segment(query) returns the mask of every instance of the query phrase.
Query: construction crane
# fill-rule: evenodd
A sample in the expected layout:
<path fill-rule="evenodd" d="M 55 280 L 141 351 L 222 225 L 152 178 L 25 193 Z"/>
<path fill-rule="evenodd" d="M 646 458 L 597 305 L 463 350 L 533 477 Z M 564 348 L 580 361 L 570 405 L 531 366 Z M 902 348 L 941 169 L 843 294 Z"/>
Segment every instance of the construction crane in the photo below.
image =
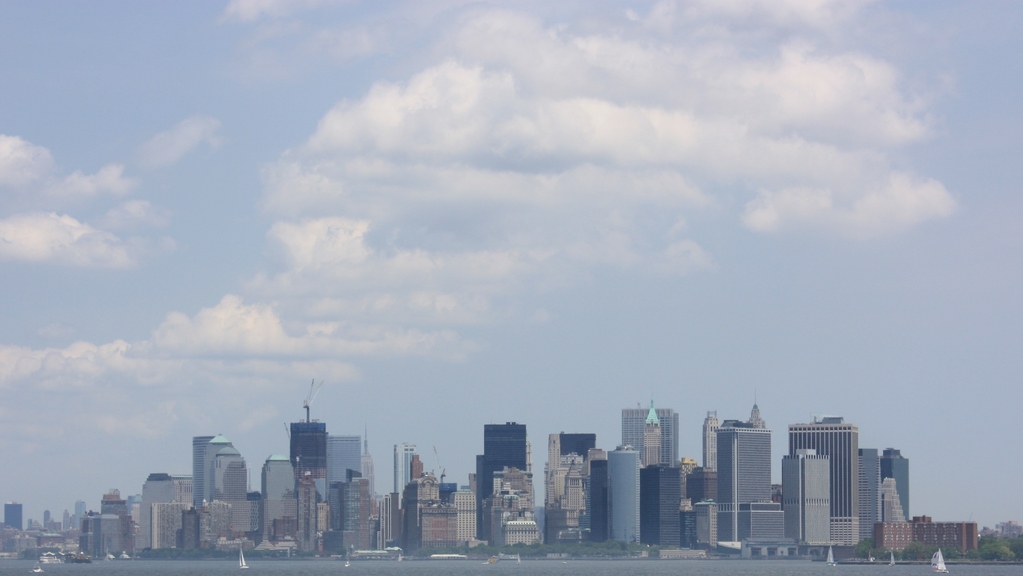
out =
<path fill-rule="evenodd" d="M 310 407 L 318 392 L 322 387 L 324 383 L 322 381 L 317 385 L 313 378 L 307 397 L 303 403 L 303 406 L 306 412 L 306 421 L 307 423 L 311 422 L 310 415 Z"/>
<path fill-rule="evenodd" d="M 438 452 L 434 444 L 433 449 L 437 463 L 438 468 L 440 471 L 440 483 L 443 483 L 446 476 L 446 470 L 442 466 L 440 461 Z"/>

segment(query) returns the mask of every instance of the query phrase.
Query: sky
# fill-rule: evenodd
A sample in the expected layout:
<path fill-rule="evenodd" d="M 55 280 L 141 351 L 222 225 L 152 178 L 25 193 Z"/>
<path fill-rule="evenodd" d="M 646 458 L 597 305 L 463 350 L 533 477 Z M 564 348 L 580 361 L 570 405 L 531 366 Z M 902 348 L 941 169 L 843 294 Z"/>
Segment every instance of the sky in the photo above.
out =
<path fill-rule="evenodd" d="M 191 436 L 224 433 L 246 458 L 254 488 L 264 459 L 289 451 L 284 423 L 298 420 L 312 381 L 324 383 L 311 408 L 332 434 L 368 434 L 380 493 L 391 489 L 392 445 L 412 441 L 429 468 L 465 485 L 481 450 L 484 423 L 525 422 L 540 479 L 550 432 L 593 432 L 608 451 L 620 443 L 620 409 L 653 401 L 680 413 L 680 453 L 700 460 L 704 414 L 746 419 L 755 400 L 773 434 L 775 480 L 787 449 L 786 426 L 828 413 L 858 424 L 860 447 L 898 448 L 911 462 L 911 514 L 988 525 L 1023 517 L 1017 423 L 1023 396 L 1023 209 L 1022 4 L 802 0 L 505 2 L 421 1 L 38 2 L 0 1 L 0 499 L 24 503 L 26 519 L 58 514 L 81 499 L 94 509 L 107 488 L 135 495 L 151 472 L 191 473 Z"/>

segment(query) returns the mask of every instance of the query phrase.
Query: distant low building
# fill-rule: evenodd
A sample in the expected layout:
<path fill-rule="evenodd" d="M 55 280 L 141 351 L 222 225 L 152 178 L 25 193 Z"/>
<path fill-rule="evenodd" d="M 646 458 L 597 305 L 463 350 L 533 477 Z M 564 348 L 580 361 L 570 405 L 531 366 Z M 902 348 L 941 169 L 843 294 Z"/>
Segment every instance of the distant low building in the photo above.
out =
<path fill-rule="evenodd" d="M 874 547 L 900 551 L 913 542 L 919 542 L 928 546 L 934 546 L 947 549 L 952 548 L 965 552 L 978 548 L 978 525 L 974 522 L 933 522 L 929 516 L 916 516 L 909 522 L 877 522 L 874 527 Z"/>

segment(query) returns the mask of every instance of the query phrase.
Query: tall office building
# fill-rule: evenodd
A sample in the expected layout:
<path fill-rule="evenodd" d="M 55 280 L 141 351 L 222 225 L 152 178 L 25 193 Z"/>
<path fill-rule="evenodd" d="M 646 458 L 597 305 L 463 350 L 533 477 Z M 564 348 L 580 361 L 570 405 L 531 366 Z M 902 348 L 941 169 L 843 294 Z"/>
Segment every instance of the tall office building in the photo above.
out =
<path fill-rule="evenodd" d="M 208 504 L 216 500 L 215 475 L 215 461 L 218 453 L 225 448 L 233 448 L 233 444 L 224 436 L 219 434 L 209 440 L 205 447 L 202 467 L 203 479 L 203 491 L 200 501 L 201 508 L 203 500 Z"/>
<path fill-rule="evenodd" d="M 371 498 L 375 500 L 376 496 L 376 491 L 374 462 L 368 448 L 368 428 L 364 430 L 363 443 L 363 450 L 360 461 L 362 470 L 363 477 L 367 479 Z"/>
<path fill-rule="evenodd" d="M 228 529 L 234 534 L 240 534 L 257 529 L 252 524 L 251 503 L 248 499 L 248 472 L 245 460 L 232 445 L 222 447 L 218 450 L 212 461 L 212 473 L 213 500 L 227 503 L 231 505 Z"/>
<path fill-rule="evenodd" d="M 703 464 L 702 468 L 706 471 L 713 472 L 717 470 L 717 463 L 716 432 L 719 427 L 719 423 L 716 411 L 708 411 L 703 426 Z"/>
<path fill-rule="evenodd" d="M 653 400 L 651 400 L 651 405 L 644 426 L 642 458 L 642 466 L 654 466 L 662 464 L 670 466 L 675 462 L 661 462 L 661 426 L 655 410 Z"/>
<path fill-rule="evenodd" d="M 907 522 L 910 518 L 910 495 L 909 472 L 909 463 L 908 459 L 902 456 L 900 450 L 892 448 L 888 448 L 883 450 L 880 462 L 881 479 L 891 478 L 895 480 L 896 488 L 900 501 L 901 506 L 905 515 Z"/>
<path fill-rule="evenodd" d="M 173 503 L 175 499 L 174 480 L 168 473 L 150 473 L 142 488 L 142 500 L 137 520 L 139 527 L 136 539 L 135 547 L 140 550 L 148 548 L 160 548 L 153 536 L 154 529 L 152 504 L 163 503 Z M 187 502 L 191 505 L 191 499 Z"/>
<path fill-rule="evenodd" d="M 290 424 L 290 460 L 293 467 L 296 481 L 304 480 L 307 476 L 315 483 L 319 499 L 324 500 L 326 496 L 327 446 L 328 436 L 325 423 L 314 421 L 294 422 Z"/>
<path fill-rule="evenodd" d="M 833 416 L 816 417 L 812 423 L 789 425 L 789 455 L 796 455 L 799 449 L 814 449 L 818 455 L 828 456 L 831 476 L 831 542 L 843 545 L 854 545 L 858 542 L 860 533 L 859 518 L 859 459 L 858 428 L 855 424 L 845 423 L 843 417 Z"/>
<path fill-rule="evenodd" d="M 262 516 L 261 526 L 262 539 L 274 542 L 295 538 L 297 529 L 297 508 L 296 487 L 293 468 L 288 457 L 281 455 L 271 455 L 264 463 L 261 474 Z"/>
<path fill-rule="evenodd" d="M 610 480 L 606 455 L 600 450 L 600 456 L 595 456 L 591 454 L 587 496 L 588 502 L 590 541 L 595 542 L 604 542 L 608 540 L 610 533 Z"/>
<path fill-rule="evenodd" d="M 750 505 L 771 503 L 771 431 L 753 424 L 736 420 L 725 420 L 717 430 L 717 494 L 718 500 L 717 537 L 718 541 L 739 541 L 748 532 L 752 538 L 763 538 L 769 530 L 762 530 L 744 522 L 748 517 L 751 524 L 754 519 Z"/>
<path fill-rule="evenodd" d="M 346 482 L 347 470 L 351 470 L 362 475 L 362 439 L 356 435 L 343 435 L 339 436 L 327 435 L 327 472 L 326 481 L 329 485 L 335 482 Z"/>
<path fill-rule="evenodd" d="M 4 505 L 4 526 L 18 530 L 23 530 L 23 504 L 15 502 L 11 502 Z"/>
<path fill-rule="evenodd" d="M 297 494 L 297 521 L 296 540 L 299 550 L 306 551 L 316 551 L 317 540 L 316 536 L 318 525 L 317 486 L 311 472 L 307 471 L 298 481 L 296 488 Z"/>
<path fill-rule="evenodd" d="M 491 527 L 483 521 L 483 500 L 494 494 L 494 473 L 505 468 L 514 468 L 529 472 L 529 460 L 525 425 L 512 422 L 501 424 L 488 424 L 484 426 L 484 453 L 477 456 L 476 468 L 477 490 L 477 529 L 481 540 L 491 540 Z"/>
<path fill-rule="evenodd" d="M 679 505 L 681 498 L 681 476 L 678 468 L 662 465 L 645 466 L 640 471 L 640 539 L 642 543 L 659 546 L 679 546 L 681 539 Z"/>
<path fill-rule="evenodd" d="M 679 424 L 678 414 L 672 408 L 656 408 L 654 412 L 660 426 L 660 449 L 661 453 L 659 464 L 674 465 L 678 462 Z M 622 409 L 622 445 L 632 446 L 643 456 L 645 447 L 644 436 L 646 429 L 646 422 L 651 410 L 638 407 Z"/>
<path fill-rule="evenodd" d="M 403 494 L 405 486 L 412 480 L 412 464 L 416 454 L 416 445 L 409 443 L 402 443 L 394 446 L 393 488 L 392 493 Z"/>
<path fill-rule="evenodd" d="M 612 540 L 632 543 L 640 541 L 640 453 L 628 445 L 622 445 L 607 454 L 608 470 L 610 482 L 609 490 L 610 526 Z"/>
<path fill-rule="evenodd" d="M 205 489 L 205 466 L 207 446 L 214 436 L 195 436 L 192 440 L 192 446 L 193 462 L 192 466 L 193 474 L 193 506 L 197 509 L 201 508 L 203 500 L 206 494 Z M 84 514 L 84 509 L 81 514 L 76 509 L 76 514 L 80 519 Z"/>
<path fill-rule="evenodd" d="M 800 543 L 821 544 L 830 542 L 830 468 L 827 456 L 817 455 L 815 451 L 800 449 L 796 454 L 783 457 L 782 464 L 783 505 L 785 526 L 784 535 Z"/>
<path fill-rule="evenodd" d="M 880 484 L 881 480 L 880 471 L 880 462 L 877 449 L 859 448 L 859 507 L 860 527 L 859 536 L 860 540 L 873 538 L 873 525 L 880 520 Z"/>

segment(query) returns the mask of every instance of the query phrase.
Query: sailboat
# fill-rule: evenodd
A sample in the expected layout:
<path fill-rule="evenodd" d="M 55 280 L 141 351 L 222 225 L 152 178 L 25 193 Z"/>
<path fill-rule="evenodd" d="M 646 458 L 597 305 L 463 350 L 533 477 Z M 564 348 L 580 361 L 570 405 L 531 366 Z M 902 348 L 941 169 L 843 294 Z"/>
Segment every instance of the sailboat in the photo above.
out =
<path fill-rule="evenodd" d="M 837 566 L 837 563 L 835 561 L 833 554 L 833 550 L 831 546 L 829 546 L 828 554 L 827 558 L 826 563 L 829 566 Z"/>
<path fill-rule="evenodd" d="M 890 566 L 895 566 L 894 553 L 892 552 L 890 552 L 890 560 L 888 564 Z"/>
<path fill-rule="evenodd" d="M 939 548 L 932 557 L 931 561 L 932 571 L 940 573 L 948 573 L 940 548 Z"/>
<path fill-rule="evenodd" d="M 249 567 L 246 562 L 244 558 L 243 552 L 241 548 L 239 548 L 239 569 L 248 569 Z"/>

